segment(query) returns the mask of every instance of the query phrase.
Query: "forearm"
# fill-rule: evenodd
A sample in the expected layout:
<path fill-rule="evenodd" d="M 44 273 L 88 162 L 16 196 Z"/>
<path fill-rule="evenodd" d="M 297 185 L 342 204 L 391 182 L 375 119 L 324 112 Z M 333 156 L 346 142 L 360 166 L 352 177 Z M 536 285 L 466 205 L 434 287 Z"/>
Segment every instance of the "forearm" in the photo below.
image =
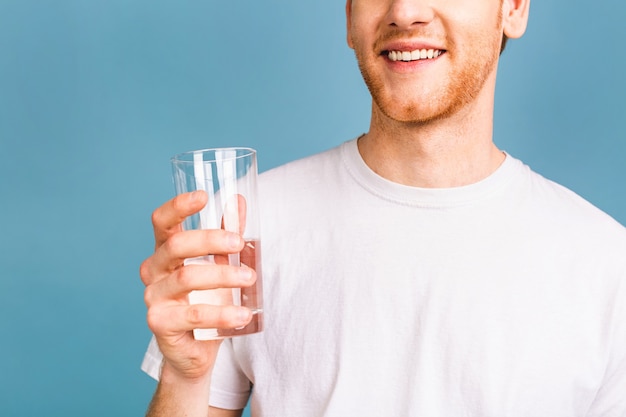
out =
<path fill-rule="evenodd" d="M 160 380 L 155 393 L 148 410 L 146 417 L 207 417 L 209 414 L 208 402 L 211 374 L 209 373 L 204 377 L 192 380 L 181 377 L 171 370 L 166 362 L 163 367 Z"/>

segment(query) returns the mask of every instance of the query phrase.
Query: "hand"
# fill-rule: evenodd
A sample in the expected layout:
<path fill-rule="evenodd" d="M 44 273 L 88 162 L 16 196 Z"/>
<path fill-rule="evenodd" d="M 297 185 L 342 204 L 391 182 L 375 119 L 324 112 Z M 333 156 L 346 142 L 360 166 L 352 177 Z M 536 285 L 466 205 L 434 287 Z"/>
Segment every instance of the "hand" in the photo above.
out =
<path fill-rule="evenodd" d="M 189 380 L 202 378 L 212 370 L 220 341 L 196 341 L 191 331 L 195 328 L 237 328 L 245 325 L 253 318 L 250 310 L 244 307 L 232 306 L 188 305 L 188 293 L 194 290 L 251 286 L 257 277 L 252 268 L 227 265 L 226 254 L 240 252 L 244 246 L 244 241 L 238 234 L 219 230 L 200 230 L 182 231 L 182 222 L 186 217 L 199 211 L 207 203 L 207 195 L 202 190 L 177 196 L 157 209 L 152 216 L 155 238 L 155 252 L 143 262 L 140 268 L 140 276 L 146 287 L 144 297 L 148 308 L 147 319 L 149 327 L 155 335 L 169 371 Z M 208 254 L 216 255 L 216 265 L 182 265 L 185 259 Z"/>

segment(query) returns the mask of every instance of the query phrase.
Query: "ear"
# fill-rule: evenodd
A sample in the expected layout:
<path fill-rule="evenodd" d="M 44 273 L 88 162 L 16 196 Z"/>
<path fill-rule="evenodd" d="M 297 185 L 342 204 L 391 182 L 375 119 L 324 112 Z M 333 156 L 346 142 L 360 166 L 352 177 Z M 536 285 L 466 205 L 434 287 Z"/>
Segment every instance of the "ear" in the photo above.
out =
<path fill-rule="evenodd" d="M 503 0 L 503 28 L 504 34 L 509 38 L 520 38 L 524 33 L 527 27 L 530 3 L 530 0 Z"/>
<path fill-rule="evenodd" d="M 347 42 L 348 46 L 352 49 L 354 49 L 352 41 L 351 32 L 351 16 L 352 0 L 347 0 L 346 3 L 346 16 Z"/>

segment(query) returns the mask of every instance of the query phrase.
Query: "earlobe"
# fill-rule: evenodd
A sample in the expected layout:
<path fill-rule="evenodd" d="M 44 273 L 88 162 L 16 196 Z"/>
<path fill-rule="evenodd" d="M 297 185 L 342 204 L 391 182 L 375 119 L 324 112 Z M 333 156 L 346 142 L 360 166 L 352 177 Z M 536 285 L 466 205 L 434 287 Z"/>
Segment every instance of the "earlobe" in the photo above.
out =
<path fill-rule="evenodd" d="M 352 2 L 351 0 L 347 0 L 346 3 L 346 32 L 347 42 L 348 46 L 352 49 L 354 49 L 351 37 L 351 12 Z"/>
<path fill-rule="evenodd" d="M 509 38 L 520 38 L 524 33 L 527 27 L 530 3 L 530 0 L 503 0 L 503 30 L 505 35 Z"/>

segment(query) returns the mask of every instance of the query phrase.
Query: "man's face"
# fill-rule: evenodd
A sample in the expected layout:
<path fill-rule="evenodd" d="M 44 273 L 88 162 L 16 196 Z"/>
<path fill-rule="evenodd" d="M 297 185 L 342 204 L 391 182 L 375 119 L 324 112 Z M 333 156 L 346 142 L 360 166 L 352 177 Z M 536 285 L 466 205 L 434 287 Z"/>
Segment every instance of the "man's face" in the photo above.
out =
<path fill-rule="evenodd" d="M 347 0 L 348 43 L 354 50 L 364 79 L 372 95 L 375 104 L 387 117 L 398 121 L 423 123 L 444 118 L 455 113 L 476 98 L 490 76 L 495 83 L 495 75 L 502 38 L 502 0 Z"/>

